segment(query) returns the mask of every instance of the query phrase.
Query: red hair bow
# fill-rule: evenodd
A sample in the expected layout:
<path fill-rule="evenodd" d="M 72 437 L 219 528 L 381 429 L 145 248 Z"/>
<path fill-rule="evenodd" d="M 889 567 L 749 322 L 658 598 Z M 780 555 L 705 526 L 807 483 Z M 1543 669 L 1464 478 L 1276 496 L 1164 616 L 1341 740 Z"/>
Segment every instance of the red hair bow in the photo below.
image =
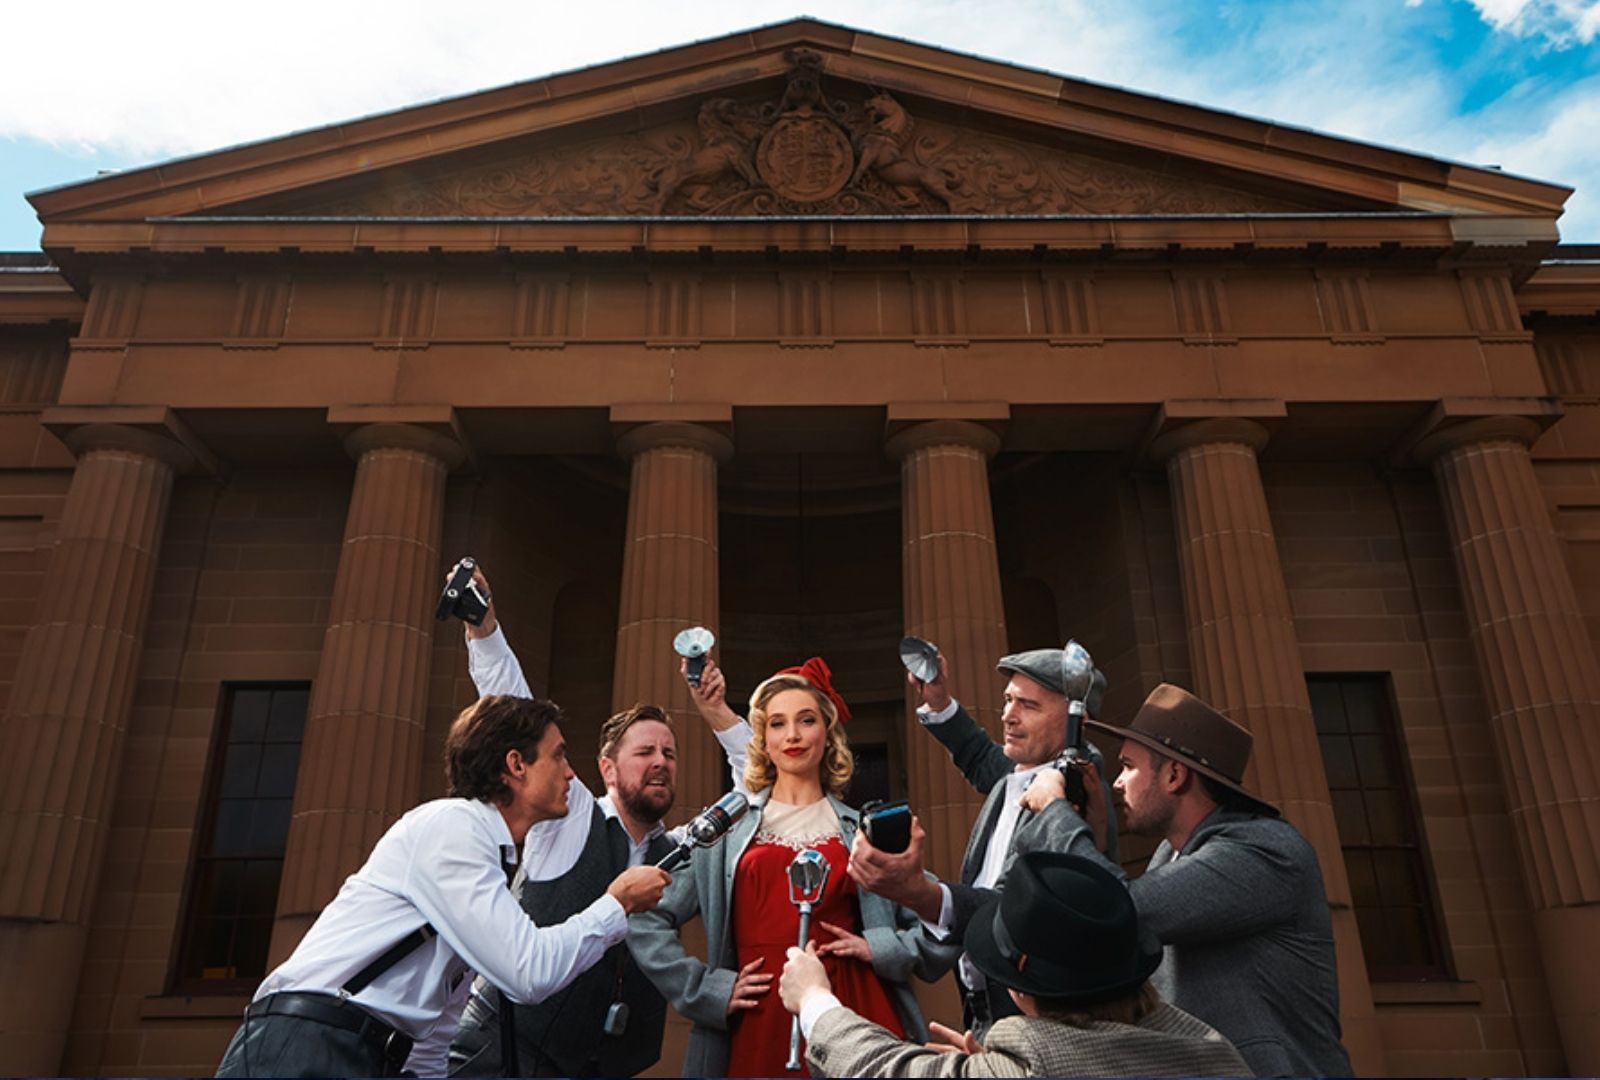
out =
<path fill-rule="evenodd" d="M 851 718 L 851 711 L 843 698 L 832 685 L 831 670 L 826 662 L 820 657 L 811 657 L 801 665 L 780 670 L 777 675 L 798 675 L 804 678 L 828 697 L 834 705 L 841 723 L 848 723 Z"/>

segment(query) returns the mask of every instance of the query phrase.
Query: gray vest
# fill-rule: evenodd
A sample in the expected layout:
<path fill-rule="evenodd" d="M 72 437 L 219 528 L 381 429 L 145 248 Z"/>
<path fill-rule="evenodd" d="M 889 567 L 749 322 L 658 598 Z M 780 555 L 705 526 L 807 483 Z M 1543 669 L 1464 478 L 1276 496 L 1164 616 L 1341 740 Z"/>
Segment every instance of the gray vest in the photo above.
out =
<path fill-rule="evenodd" d="M 619 943 L 563 990 L 537 1004 L 516 1007 L 519 1065 L 524 1076 L 634 1076 L 659 1060 L 666 1009 L 664 1000 L 633 962 L 625 943 Z M 603 894 L 611 882 L 628 867 L 629 840 L 619 819 L 607 818 L 597 804 L 593 810 L 590 832 L 581 857 L 565 875 L 550 881 L 524 882 L 520 904 L 541 926 L 555 925 L 584 910 Z M 470 998 L 450 1050 L 450 1075 L 502 1076 L 496 993 Z M 623 1036 L 605 1036 L 601 1031 L 609 1008 L 617 1000 L 627 1003 L 630 1015 Z M 650 842 L 645 861 L 654 863 L 671 847 L 663 835 Z"/>

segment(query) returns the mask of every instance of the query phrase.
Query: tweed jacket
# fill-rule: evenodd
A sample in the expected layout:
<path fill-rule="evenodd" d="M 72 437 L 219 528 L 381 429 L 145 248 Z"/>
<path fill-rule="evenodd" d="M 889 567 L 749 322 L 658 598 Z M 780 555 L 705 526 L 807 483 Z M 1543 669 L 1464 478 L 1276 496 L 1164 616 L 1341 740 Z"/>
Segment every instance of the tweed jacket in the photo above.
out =
<path fill-rule="evenodd" d="M 635 960 L 668 1002 L 694 1025 L 680 1076 L 724 1077 L 730 1049 L 727 1008 L 737 972 L 732 926 L 733 889 L 738 862 L 759 828 L 767 792 L 753 797 L 750 808 L 716 847 L 695 850 L 688 866 L 680 869 L 656 908 L 630 916 L 628 946 Z M 927 1029 L 908 980 L 913 974 L 930 981 L 943 972 L 930 966 L 920 945 L 922 930 L 914 914 L 873 893 L 859 892 L 858 897 L 864 936 L 871 947 L 874 969 L 882 979 L 908 1035 L 925 1041 Z M 680 928 L 698 915 L 703 919 L 710 963 L 688 954 L 680 939 Z M 859 824 L 859 812 L 829 797 L 840 822 L 843 843 L 849 848 Z"/>
<path fill-rule="evenodd" d="M 1327 898 L 1315 852 L 1293 826 L 1279 818 L 1218 808 L 1197 827 L 1179 854 L 1163 840 L 1142 875 L 1128 883 L 1141 923 L 1152 930 L 1166 947 L 1162 966 L 1151 979 L 1165 999 L 1214 1026 L 1234 1044 L 1257 1075 L 1350 1075 L 1352 1065 L 1341 1044 L 1336 959 Z M 1058 851 L 1060 833 L 1076 822 L 1069 851 L 1097 859 L 1126 880 L 1122 867 L 1096 852 L 1086 824 L 1060 799 L 1045 809 L 1026 831 L 1019 826 L 1017 846 L 1028 851 L 1043 843 Z"/>
<path fill-rule="evenodd" d="M 999 819 L 1006 793 L 1005 777 L 1015 771 L 1015 764 L 959 704 L 954 715 L 942 723 L 926 725 L 926 729 L 949 750 L 954 764 L 974 788 L 988 796 L 976 819 L 962 860 L 959 882 L 946 882 L 951 892 L 954 923 L 950 939 L 956 946 L 953 952 L 946 950 L 948 965 L 953 966 L 961 951 L 959 945 L 972 914 L 995 893 L 972 885 L 982 867 L 989 843 Z M 1078 825 L 1053 820 L 1034 826 L 1034 842 L 1044 848 L 1059 842 L 1053 849 L 1064 851 Z M 1023 824 L 1036 816 L 1023 809 L 999 878 L 1004 882 L 1019 851 L 1015 838 L 1022 830 Z M 1091 746 L 1090 753 L 1104 777 L 1106 771 L 1099 751 Z M 1108 827 L 1113 861 L 1116 856 L 1114 819 Z M 1107 806 L 1111 805 L 1109 784 L 1103 780 Z"/>
<path fill-rule="evenodd" d="M 1249 1076 L 1248 1067 L 1232 1046 L 1214 1028 L 1163 1002 L 1137 1025 L 1102 1022 L 1081 1029 L 1050 1019 L 1015 1016 L 998 1020 L 986 1035 L 982 1054 L 942 1053 L 896 1039 L 891 1033 L 843 1007 L 822 1013 L 812 1030 L 806 1057 L 817 1076 L 842 1077 L 1209 1076 Z"/>

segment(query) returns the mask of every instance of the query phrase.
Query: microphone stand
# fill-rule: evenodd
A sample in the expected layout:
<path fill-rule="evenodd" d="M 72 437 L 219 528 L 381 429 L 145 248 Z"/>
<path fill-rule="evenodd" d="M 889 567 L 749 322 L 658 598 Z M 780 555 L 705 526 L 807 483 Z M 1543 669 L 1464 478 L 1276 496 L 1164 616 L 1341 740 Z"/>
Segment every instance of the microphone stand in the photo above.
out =
<path fill-rule="evenodd" d="M 804 950 L 808 942 L 813 906 L 821 900 L 831 866 L 822 853 L 814 849 L 804 849 L 789 864 L 788 871 L 790 900 L 799 908 L 798 948 Z M 803 1067 L 799 1053 L 799 1045 L 801 1036 L 799 1018 L 794 1016 L 791 1027 L 789 1058 L 785 1065 L 787 1070 L 800 1071 Z"/>

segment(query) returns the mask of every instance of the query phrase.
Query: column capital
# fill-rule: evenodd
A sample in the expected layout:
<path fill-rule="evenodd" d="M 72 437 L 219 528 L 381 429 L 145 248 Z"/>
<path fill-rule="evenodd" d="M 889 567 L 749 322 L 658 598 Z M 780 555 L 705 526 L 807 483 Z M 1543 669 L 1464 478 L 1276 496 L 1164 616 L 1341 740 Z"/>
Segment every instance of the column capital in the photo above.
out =
<path fill-rule="evenodd" d="M 1458 397 L 1438 399 L 1428 412 L 1396 445 L 1391 454 L 1391 463 L 1398 467 L 1430 465 L 1444 455 L 1465 445 L 1496 441 L 1513 441 L 1529 446 L 1564 414 L 1560 403 L 1552 398 L 1479 398 Z"/>
<path fill-rule="evenodd" d="M 1266 444 L 1274 428 L 1287 418 L 1287 405 L 1282 399 L 1170 399 L 1163 402 L 1145 436 L 1142 449 L 1144 457 L 1163 463 L 1182 450 L 1210 443 L 1241 443 L 1259 452 Z"/>
<path fill-rule="evenodd" d="M 1170 428 L 1152 438 L 1147 447 L 1147 455 L 1155 461 L 1165 462 L 1183 451 L 1200 445 L 1226 443 L 1243 444 L 1258 452 L 1267 444 L 1271 435 L 1269 429 L 1257 420 L 1240 417 L 1216 417 L 1191 421 Z"/>
<path fill-rule="evenodd" d="M 172 409 L 164 406 L 57 406 L 44 410 L 40 422 L 61 440 L 77 458 L 96 450 L 120 450 L 152 458 L 165 464 L 178 474 L 197 473 L 215 475 L 222 467 L 216 456 L 181 420 Z"/>
<path fill-rule="evenodd" d="M 472 451 L 460 427 L 453 407 L 446 405 L 349 405 L 329 407 L 327 417 L 328 423 L 343 439 L 345 451 L 357 460 L 367 452 L 379 449 L 402 449 L 418 451 L 440 459 L 451 472 L 473 459 Z"/>
<path fill-rule="evenodd" d="M 918 450 L 941 445 L 955 445 L 979 450 L 986 458 L 992 458 L 1001 448 L 1001 436 L 993 428 L 977 422 L 961 419 L 934 419 L 912 424 L 890 433 L 885 442 L 885 451 L 892 459 L 901 460 Z"/>
<path fill-rule="evenodd" d="M 713 457 L 719 464 L 726 463 L 733 456 L 734 444 L 726 434 L 700 423 L 673 421 L 654 421 L 627 429 L 617 437 L 617 450 L 624 458 L 631 460 L 646 451 L 665 447 L 682 447 L 701 451 Z"/>

